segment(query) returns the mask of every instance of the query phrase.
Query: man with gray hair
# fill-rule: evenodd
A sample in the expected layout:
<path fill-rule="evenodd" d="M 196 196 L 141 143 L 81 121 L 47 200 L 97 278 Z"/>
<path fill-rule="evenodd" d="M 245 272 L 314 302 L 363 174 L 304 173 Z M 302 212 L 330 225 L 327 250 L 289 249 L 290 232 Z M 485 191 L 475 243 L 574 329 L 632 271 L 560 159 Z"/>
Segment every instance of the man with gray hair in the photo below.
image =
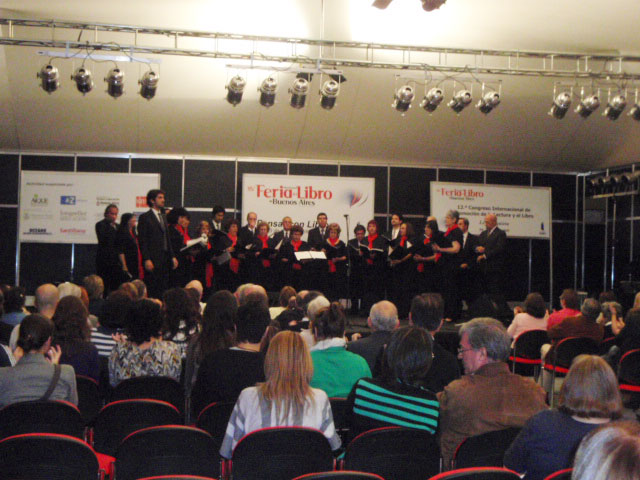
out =
<path fill-rule="evenodd" d="M 346 349 L 361 356 L 366 360 L 372 373 L 375 371 L 376 361 L 380 355 L 385 345 L 389 342 L 392 333 L 399 325 L 398 312 L 396 306 L 391 302 L 384 300 L 374 304 L 371 308 L 367 323 L 372 332 L 369 336 L 352 342 L 348 344 Z"/>
<path fill-rule="evenodd" d="M 460 331 L 461 338 L 457 356 L 463 361 L 465 374 L 461 379 L 451 382 L 438 396 L 441 410 L 440 435 L 440 445 L 445 468 L 449 466 L 458 444 L 467 437 L 512 427 L 522 427 L 529 418 L 536 413 L 547 408 L 545 401 L 546 395 L 543 389 L 531 379 L 511 373 L 506 362 L 510 352 L 511 340 L 504 326 L 497 320 L 490 318 L 476 318 L 464 324 Z"/>

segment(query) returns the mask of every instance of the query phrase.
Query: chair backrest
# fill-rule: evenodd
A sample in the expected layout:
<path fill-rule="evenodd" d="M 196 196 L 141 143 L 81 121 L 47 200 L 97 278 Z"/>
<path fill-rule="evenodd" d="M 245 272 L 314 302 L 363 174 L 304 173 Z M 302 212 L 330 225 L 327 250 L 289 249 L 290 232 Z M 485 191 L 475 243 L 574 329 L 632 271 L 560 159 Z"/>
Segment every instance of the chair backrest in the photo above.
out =
<path fill-rule="evenodd" d="M 618 369 L 618 379 L 621 386 L 622 390 L 640 391 L 640 349 L 635 349 L 626 352 L 619 360 Z M 638 387 L 637 390 L 632 387 Z M 623 385 L 627 388 L 622 387 Z"/>
<path fill-rule="evenodd" d="M 439 474 L 427 480 L 517 480 L 521 478 L 516 472 L 502 467 L 473 467 L 453 470 Z"/>
<path fill-rule="evenodd" d="M 0 439 L 16 435 L 30 433 L 52 433 L 70 436 L 84 440 L 84 422 L 78 408 L 74 405 L 65 401 L 38 401 L 20 402 L 8 405 L 0 409 Z"/>
<path fill-rule="evenodd" d="M 233 402 L 215 402 L 210 404 L 202 410 L 198 416 L 195 426 L 206 431 L 211 435 L 219 450 L 226 432 L 229 419 L 235 405 Z"/>
<path fill-rule="evenodd" d="M 424 431 L 398 427 L 383 427 L 364 432 L 352 440 L 347 447 L 344 462 L 345 469 L 378 474 L 387 480 L 408 480 L 417 479 L 424 480 L 440 471 L 440 450 L 434 436 Z"/>
<path fill-rule="evenodd" d="M 540 349 L 542 345 L 549 342 L 546 330 L 528 330 L 519 335 L 515 340 L 514 345 L 513 354 L 516 358 L 520 357 L 525 359 L 540 360 Z"/>
<path fill-rule="evenodd" d="M 160 476 L 145 477 L 137 480 L 218 480 L 211 477 L 207 477 L 187 475 L 158 475 Z"/>
<path fill-rule="evenodd" d="M 180 413 L 174 406 L 166 402 L 152 399 L 136 399 L 132 400 L 123 400 L 112 402 L 103 407 L 94 422 L 93 439 L 94 448 L 99 452 L 108 455 L 114 456 L 118 446 L 129 434 L 147 427 L 166 425 L 174 425 L 180 423 Z"/>
<path fill-rule="evenodd" d="M 605 337 L 602 341 L 598 347 L 598 354 L 602 356 L 603 355 L 607 354 L 612 346 L 615 345 L 616 340 L 616 336 L 612 336 L 608 337 Z"/>
<path fill-rule="evenodd" d="M 469 437 L 462 441 L 458 446 L 453 456 L 452 467 L 458 469 L 474 467 L 490 467 L 494 466 L 499 467 L 503 466 L 503 458 L 505 453 L 521 429 L 521 428 L 512 427 L 506 429 L 488 432 L 480 435 Z"/>
<path fill-rule="evenodd" d="M 306 473 L 332 470 L 334 465 L 333 457 L 330 445 L 325 436 L 318 430 L 301 427 L 271 427 L 254 431 L 244 436 L 236 445 L 232 454 L 232 479 L 237 480 L 289 480 Z"/>
<path fill-rule="evenodd" d="M 348 420 L 350 413 L 349 408 L 349 404 L 346 398 L 338 397 L 329 398 L 331 406 L 335 429 L 343 441 L 346 437 L 350 429 Z"/>
<path fill-rule="evenodd" d="M 302 475 L 292 480 L 384 480 L 384 478 L 376 474 L 363 472 L 349 471 L 341 470 L 343 471 L 334 471 L 313 473 Z"/>
<path fill-rule="evenodd" d="M 9 437 L 0 441 L 0 477 L 10 479 L 49 480 L 97 480 L 99 471 L 99 464 L 95 453 L 90 446 L 80 439 L 65 435 L 33 433 Z"/>
<path fill-rule="evenodd" d="M 592 339 L 584 337 L 568 337 L 561 340 L 555 345 L 554 352 L 554 364 L 556 369 L 562 373 L 567 373 L 574 358 L 582 354 L 598 354 L 598 344 Z"/>
<path fill-rule="evenodd" d="M 570 480 L 571 478 L 573 469 L 571 468 L 567 468 L 555 472 L 544 478 L 546 479 L 543 480 Z"/>
<path fill-rule="evenodd" d="M 98 383 L 93 378 L 76 374 L 76 381 L 78 396 L 78 408 L 82 416 L 85 425 L 91 425 L 95 419 L 103 405 L 103 400 L 100 392 Z"/>
<path fill-rule="evenodd" d="M 181 413 L 184 411 L 185 401 L 184 389 L 178 382 L 173 379 L 168 377 L 150 376 L 142 376 L 128 379 L 121 382 L 114 388 L 111 397 L 111 401 L 141 398 L 161 400 L 173 404 Z"/>
<path fill-rule="evenodd" d="M 187 475 L 218 478 L 220 473 L 219 455 L 215 448 L 213 440 L 207 432 L 196 428 L 178 425 L 171 425 L 146 428 L 132 433 L 122 441 L 116 452 L 115 472 L 117 480 L 136 480 L 145 477 Z"/>

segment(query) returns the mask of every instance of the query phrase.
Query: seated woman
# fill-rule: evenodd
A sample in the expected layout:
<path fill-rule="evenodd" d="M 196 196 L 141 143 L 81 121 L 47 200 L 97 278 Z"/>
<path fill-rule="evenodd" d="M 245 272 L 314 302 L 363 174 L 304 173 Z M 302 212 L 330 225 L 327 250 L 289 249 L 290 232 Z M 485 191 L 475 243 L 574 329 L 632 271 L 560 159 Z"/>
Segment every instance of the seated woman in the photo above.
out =
<path fill-rule="evenodd" d="M 164 376 L 179 380 L 181 368 L 181 361 L 179 348 L 174 342 L 162 340 L 161 332 L 163 321 L 161 309 L 157 302 L 145 299 L 135 302 L 129 310 L 127 317 L 125 331 L 129 340 L 122 342 L 116 343 L 109 358 L 109 377 L 111 386 L 116 386 L 120 381 L 130 378 L 142 376 Z"/>
<path fill-rule="evenodd" d="M 516 307 L 514 318 L 506 331 L 514 341 L 521 334 L 530 330 L 547 330 L 547 325 L 548 313 L 546 304 L 541 294 L 536 292 L 528 294 L 524 303 L 524 312 L 520 307 Z"/>
<path fill-rule="evenodd" d="M 560 390 L 559 404 L 557 409 L 545 410 L 533 416 L 525 425 L 506 453 L 504 459 L 505 466 L 523 474 L 526 480 L 541 480 L 555 471 L 571 467 L 576 449 L 584 436 L 599 425 L 621 417 L 622 411 L 622 403 L 615 374 L 605 361 L 598 356 L 580 355 L 574 361 Z"/>
<path fill-rule="evenodd" d="M 14 367 L 0 368 L 0 407 L 17 402 L 39 400 L 64 400 L 77 405 L 78 401 L 75 373 L 70 365 L 57 365 L 60 358 L 61 352 L 59 347 L 51 347 L 54 326 L 52 321 L 39 314 L 33 314 L 27 316 L 22 320 L 17 345 L 24 354 Z"/>
<path fill-rule="evenodd" d="M 200 318 L 199 304 L 196 305 L 184 288 L 173 288 L 166 291 L 163 295 L 163 313 L 164 319 L 163 334 L 163 338 L 173 342 L 178 346 L 181 358 L 185 359 L 187 346 L 190 339 L 197 331 Z"/>
<path fill-rule="evenodd" d="M 313 373 L 312 361 L 305 343 L 296 332 L 286 331 L 277 334 L 271 342 L 265 359 L 264 370 L 266 381 L 255 386 L 244 389 L 237 401 L 230 418 L 220 452 L 224 458 L 230 459 L 234 448 L 240 439 L 245 435 L 261 428 L 276 426 L 298 426 L 319 429 L 328 440 L 332 449 L 337 450 L 342 443 L 336 433 L 330 404 L 327 396 L 322 390 L 311 388 L 309 383 Z"/>
<path fill-rule="evenodd" d="M 52 319 L 54 326 L 53 343 L 60 347 L 62 353 L 59 364 L 69 364 L 74 368 L 75 374 L 87 376 L 99 382 L 100 374 L 100 367 L 97 347 L 90 342 L 91 330 L 88 320 L 88 311 L 80 299 L 68 295 L 59 301 Z"/>
<path fill-rule="evenodd" d="M 399 426 L 419 429 L 434 434 L 438 428 L 439 416 L 439 403 L 435 393 L 423 387 L 423 382 L 431 366 L 433 358 L 433 341 L 431 335 L 424 329 L 412 326 L 399 329 L 394 332 L 384 354 L 382 379 L 363 378 L 358 381 L 348 397 L 351 429 L 353 435 L 375 428 L 387 426 Z"/>
<path fill-rule="evenodd" d="M 311 357 L 313 361 L 314 374 L 311 383 L 312 387 L 324 390 L 329 397 L 346 397 L 359 379 L 365 377 L 371 377 L 371 372 L 365 359 L 359 355 L 353 353 L 346 350 L 346 341 L 344 337 L 346 318 L 343 310 L 339 303 L 335 302 L 318 312 L 311 326 L 316 343 L 311 348 Z"/>
<path fill-rule="evenodd" d="M 104 302 L 101 314 L 99 318 L 97 327 L 93 328 L 91 334 L 91 341 L 96 347 L 100 357 L 109 357 L 116 343 L 115 338 L 119 337 L 119 332 L 123 331 L 128 312 L 133 303 L 130 295 L 122 290 L 117 290 L 110 293 Z"/>

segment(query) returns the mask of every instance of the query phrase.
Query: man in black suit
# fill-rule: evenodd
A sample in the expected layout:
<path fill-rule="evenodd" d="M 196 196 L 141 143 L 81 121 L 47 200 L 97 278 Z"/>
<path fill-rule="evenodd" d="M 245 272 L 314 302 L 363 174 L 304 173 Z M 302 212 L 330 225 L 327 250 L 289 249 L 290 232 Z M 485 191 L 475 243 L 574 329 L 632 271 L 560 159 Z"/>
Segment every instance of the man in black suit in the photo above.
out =
<path fill-rule="evenodd" d="M 322 250 L 324 244 L 329 236 L 329 231 L 327 226 L 328 220 L 326 213 L 321 212 L 317 216 L 317 222 L 318 226 L 308 231 L 308 238 L 307 242 L 312 249 L 317 251 Z"/>
<path fill-rule="evenodd" d="M 249 212 L 247 215 L 247 224 L 241 228 L 238 234 L 241 244 L 241 245 L 245 246 L 252 243 L 257 233 L 257 214 L 254 212 Z"/>
<path fill-rule="evenodd" d="M 463 240 L 460 255 L 460 262 L 458 274 L 458 286 L 460 299 L 466 301 L 468 306 L 479 295 L 477 283 L 478 278 L 478 263 L 476 260 L 477 256 L 475 249 L 478 244 L 478 237 L 469 232 L 469 222 L 467 218 L 459 218 L 458 225 L 463 235 Z"/>
<path fill-rule="evenodd" d="M 383 350 L 390 340 L 392 333 L 399 325 L 398 312 L 396 306 L 391 302 L 384 300 L 373 305 L 368 318 L 367 323 L 372 332 L 369 336 L 350 342 L 347 347 L 348 350 L 361 356 L 366 360 L 373 375 L 380 372 L 381 363 Z"/>
<path fill-rule="evenodd" d="M 435 393 L 442 391 L 444 387 L 454 380 L 460 378 L 460 370 L 456 356 L 435 341 L 435 336 L 442 326 L 444 314 L 444 301 L 441 295 L 437 293 L 424 293 L 414 297 L 412 301 L 409 317 L 409 324 L 426 329 L 434 339 L 433 344 L 433 361 L 429 370 L 424 380 L 424 386 Z"/>
<path fill-rule="evenodd" d="M 291 230 L 293 223 L 291 217 L 287 216 L 282 219 L 282 229 L 275 233 L 272 238 L 272 242 L 274 249 L 282 240 L 283 243 L 291 241 Z"/>
<path fill-rule="evenodd" d="M 223 232 L 223 221 L 225 213 L 225 208 L 219 205 L 215 205 L 212 210 L 212 230 L 211 235 L 214 236 L 219 232 Z"/>
<path fill-rule="evenodd" d="M 115 245 L 118 226 L 116 222 L 119 210 L 116 204 L 110 204 L 105 209 L 103 219 L 96 223 L 95 228 L 98 244 L 96 255 L 96 272 L 103 280 L 105 287 L 106 293 L 111 291 L 117 289 L 122 279 L 122 269 L 119 262 L 118 252 Z"/>
<path fill-rule="evenodd" d="M 178 261 L 172 248 L 168 233 L 168 226 L 164 212 L 165 198 L 165 192 L 158 189 L 151 189 L 147 195 L 147 204 L 151 209 L 139 216 L 138 223 L 138 231 L 140 248 L 145 272 L 144 280 L 147 285 L 150 297 L 161 298 L 162 294 L 168 285 L 169 270 L 177 268 Z"/>
<path fill-rule="evenodd" d="M 478 244 L 475 249 L 477 256 L 477 262 L 482 268 L 484 275 L 483 283 L 489 296 L 500 305 L 503 303 L 504 296 L 503 291 L 503 284 L 507 240 L 506 233 L 497 226 L 497 218 L 495 214 L 488 214 L 485 218 L 485 222 L 486 230 L 479 235 Z"/>

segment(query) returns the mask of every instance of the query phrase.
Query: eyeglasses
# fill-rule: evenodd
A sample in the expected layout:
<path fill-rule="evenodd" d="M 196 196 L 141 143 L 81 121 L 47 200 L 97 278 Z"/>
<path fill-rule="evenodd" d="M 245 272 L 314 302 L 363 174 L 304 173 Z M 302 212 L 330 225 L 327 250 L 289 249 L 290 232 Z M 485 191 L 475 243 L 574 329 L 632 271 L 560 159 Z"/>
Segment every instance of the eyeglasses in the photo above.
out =
<path fill-rule="evenodd" d="M 464 354 L 463 353 L 465 352 L 470 351 L 475 349 L 471 348 L 465 349 L 459 348 L 457 349 L 458 355 Z"/>

